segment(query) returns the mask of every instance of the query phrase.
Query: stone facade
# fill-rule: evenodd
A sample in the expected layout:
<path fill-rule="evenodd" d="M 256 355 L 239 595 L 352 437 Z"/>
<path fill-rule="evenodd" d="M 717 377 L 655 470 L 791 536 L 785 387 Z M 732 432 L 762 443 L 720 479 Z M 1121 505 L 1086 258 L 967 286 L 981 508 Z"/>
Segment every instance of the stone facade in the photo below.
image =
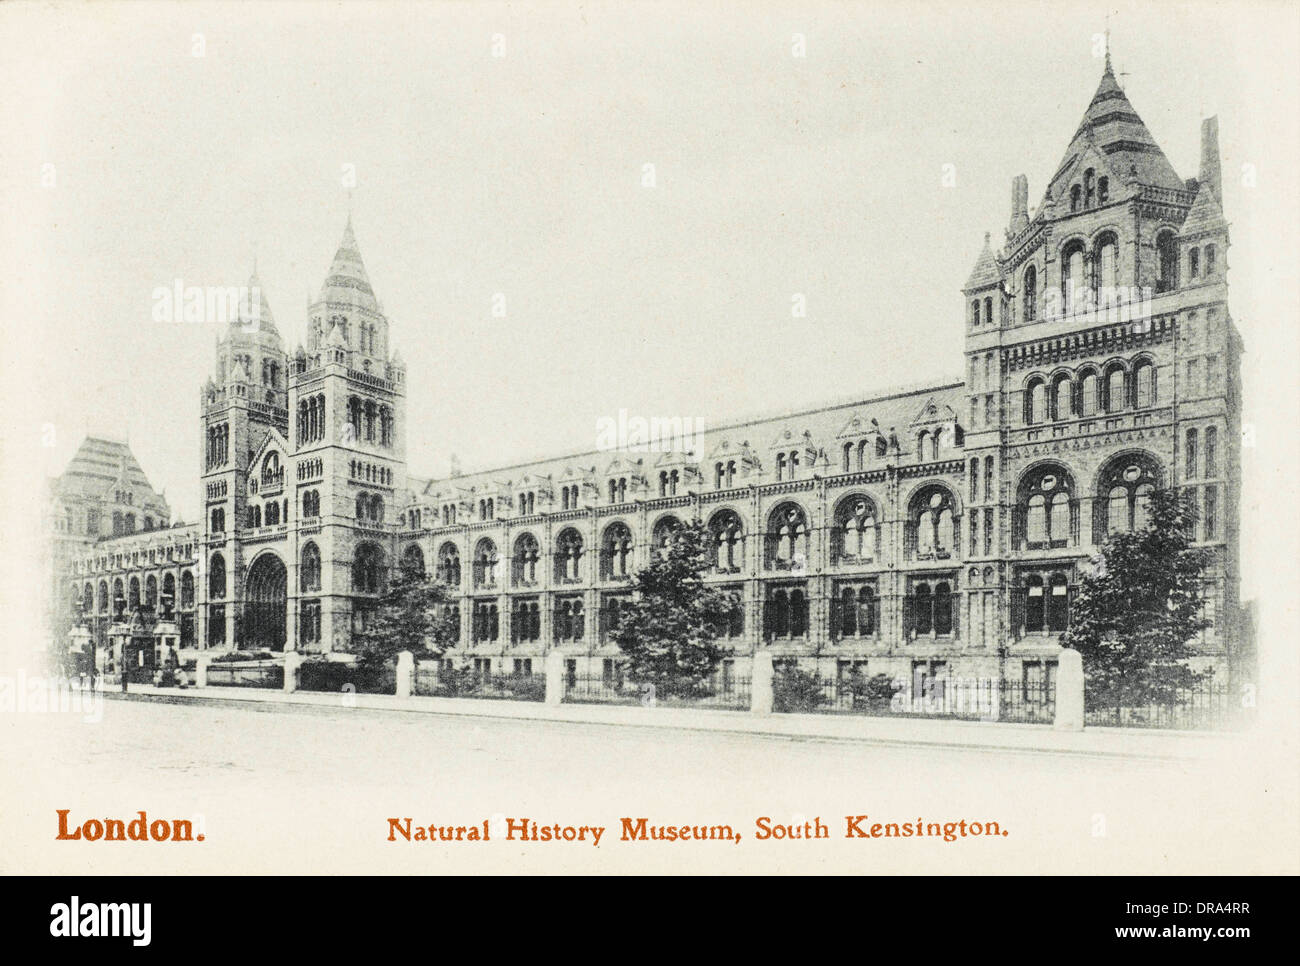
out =
<path fill-rule="evenodd" d="M 1041 202 L 1031 214 L 1024 176 L 1013 179 L 1010 222 L 996 251 L 988 236 L 963 291 L 966 381 L 916 388 L 663 440 L 440 479 L 410 477 L 406 463 L 405 370 L 369 283 L 350 221 L 326 282 L 308 309 L 308 343 L 287 353 L 264 300 L 218 343 L 216 373 L 201 390 L 203 516 L 196 525 L 116 537 L 104 529 L 108 506 L 92 527 L 64 481 L 54 489 L 65 590 L 100 633 L 132 613 L 131 580 L 193 580 L 194 594 L 168 603 L 186 646 L 342 652 L 391 567 L 404 559 L 429 569 L 458 593 L 461 659 L 498 671 L 541 667 L 542 656 L 557 648 L 584 671 L 597 673 L 619 656 L 607 636 L 635 573 L 674 523 L 700 517 L 717 535 L 718 565 L 710 579 L 742 597 L 745 617 L 729 630 L 739 671 L 757 647 L 829 674 L 865 666 L 901 677 L 1050 675 L 1075 588 L 1108 531 L 1141 525 L 1145 489 L 1170 484 L 1194 491 L 1201 511 L 1199 541 L 1214 553 L 1207 588 L 1214 625 L 1197 645 L 1205 662 L 1236 664 L 1241 341 L 1227 307 L 1228 227 L 1222 212 L 1216 121 L 1204 121 L 1200 176 L 1180 180 L 1106 67 L 1102 80 Z M 159 522 L 168 517 L 149 487 L 135 481 Z M 121 493 L 116 479 L 81 502 Z"/>

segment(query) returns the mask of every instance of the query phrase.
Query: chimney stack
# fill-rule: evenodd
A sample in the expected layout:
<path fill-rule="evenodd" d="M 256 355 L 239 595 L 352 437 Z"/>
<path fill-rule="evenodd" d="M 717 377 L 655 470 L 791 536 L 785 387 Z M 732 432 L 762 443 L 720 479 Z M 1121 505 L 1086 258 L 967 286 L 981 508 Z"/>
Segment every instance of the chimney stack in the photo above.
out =
<path fill-rule="evenodd" d="M 1027 209 L 1028 189 L 1027 178 L 1023 173 L 1014 177 L 1012 183 L 1012 197 L 1011 216 L 1009 229 L 1012 234 L 1017 233 L 1028 224 Z"/>
<path fill-rule="evenodd" d="M 1201 144 L 1200 181 L 1211 186 L 1217 199 L 1222 203 L 1221 172 L 1218 139 L 1218 127 L 1217 116 L 1204 119 L 1202 123 Z"/>

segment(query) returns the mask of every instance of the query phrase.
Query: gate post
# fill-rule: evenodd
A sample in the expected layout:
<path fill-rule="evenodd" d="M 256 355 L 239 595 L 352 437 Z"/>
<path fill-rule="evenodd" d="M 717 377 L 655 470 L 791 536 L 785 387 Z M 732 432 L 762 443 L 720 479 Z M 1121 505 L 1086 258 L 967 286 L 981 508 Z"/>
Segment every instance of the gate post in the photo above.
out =
<path fill-rule="evenodd" d="M 1081 654 L 1076 650 L 1064 647 L 1058 658 L 1054 726 L 1055 730 L 1082 731 L 1085 723 L 1084 706 L 1084 678 Z"/>
<path fill-rule="evenodd" d="M 290 651 L 285 653 L 283 691 L 290 694 L 298 689 L 298 672 L 303 659 L 297 651 Z"/>
<path fill-rule="evenodd" d="M 774 669 L 771 655 L 767 650 L 755 650 L 751 675 L 751 713 L 760 714 L 770 714 L 773 710 Z"/>
<path fill-rule="evenodd" d="M 545 697 L 545 704 L 557 706 L 563 702 L 565 687 L 565 666 L 563 653 L 558 648 L 550 651 L 546 658 L 545 669 L 546 684 Z"/>
<path fill-rule="evenodd" d="M 413 654 L 407 651 L 402 651 L 397 654 L 395 696 L 399 698 L 407 698 L 411 697 L 414 666 Z"/>
<path fill-rule="evenodd" d="M 194 687 L 199 688 L 205 688 L 207 684 L 208 667 L 210 659 L 208 653 L 202 652 L 196 656 L 196 663 Z"/>

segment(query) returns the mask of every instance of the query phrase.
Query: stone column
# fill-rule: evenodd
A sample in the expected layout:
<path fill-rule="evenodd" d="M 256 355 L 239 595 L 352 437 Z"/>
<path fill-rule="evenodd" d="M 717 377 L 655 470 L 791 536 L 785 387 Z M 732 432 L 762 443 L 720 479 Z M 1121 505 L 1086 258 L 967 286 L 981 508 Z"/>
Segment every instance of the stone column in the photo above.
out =
<path fill-rule="evenodd" d="M 1055 730 L 1080 731 L 1084 729 L 1084 678 L 1081 654 L 1075 650 L 1066 647 L 1060 653 L 1058 661 L 1055 702 Z"/>
<path fill-rule="evenodd" d="M 207 675 L 210 658 L 206 652 L 200 652 L 196 658 L 196 668 L 194 686 L 197 688 L 205 688 L 207 685 Z"/>

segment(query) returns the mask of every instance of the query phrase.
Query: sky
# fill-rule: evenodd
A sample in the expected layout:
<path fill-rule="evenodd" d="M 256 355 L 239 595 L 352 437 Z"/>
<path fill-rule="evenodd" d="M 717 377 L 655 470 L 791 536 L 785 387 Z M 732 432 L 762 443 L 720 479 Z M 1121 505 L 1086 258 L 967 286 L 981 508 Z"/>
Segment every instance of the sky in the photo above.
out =
<path fill-rule="evenodd" d="M 646 416 L 693 416 L 710 426 L 914 384 L 962 378 L 963 285 L 988 231 L 1001 241 L 1015 175 L 1025 173 L 1033 206 L 1056 168 L 1103 71 L 1098 37 L 1108 26 L 1119 82 L 1182 178 L 1197 174 L 1201 117 L 1220 117 L 1231 308 L 1245 341 L 1245 417 L 1262 443 L 1244 453 L 1243 544 L 1260 548 L 1281 537 L 1259 508 L 1278 485 L 1294 491 L 1296 308 L 1297 9 L 1289 4 L 849 3 L 159 4 L 3 4 L 0 163 L 7 282 L 0 290 L 6 352 L 4 471 L 30 481 L 60 473 L 86 432 L 126 439 L 179 518 L 194 520 L 199 499 L 199 388 L 214 369 L 215 325 L 153 322 L 152 293 L 161 286 L 246 284 L 254 261 L 288 351 L 303 337 L 308 294 L 318 292 L 351 210 L 359 247 L 407 368 L 408 464 L 413 475 L 445 475 L 453 453 L 466 471 L 594 448 L 598 422 L 623 410 Z M 39 514 L 39 493 L 29 486 L 11 500 L 14 517 Z M 1246 553 L 1243 592 L 1251 597 L 1266 558 Z"/>

